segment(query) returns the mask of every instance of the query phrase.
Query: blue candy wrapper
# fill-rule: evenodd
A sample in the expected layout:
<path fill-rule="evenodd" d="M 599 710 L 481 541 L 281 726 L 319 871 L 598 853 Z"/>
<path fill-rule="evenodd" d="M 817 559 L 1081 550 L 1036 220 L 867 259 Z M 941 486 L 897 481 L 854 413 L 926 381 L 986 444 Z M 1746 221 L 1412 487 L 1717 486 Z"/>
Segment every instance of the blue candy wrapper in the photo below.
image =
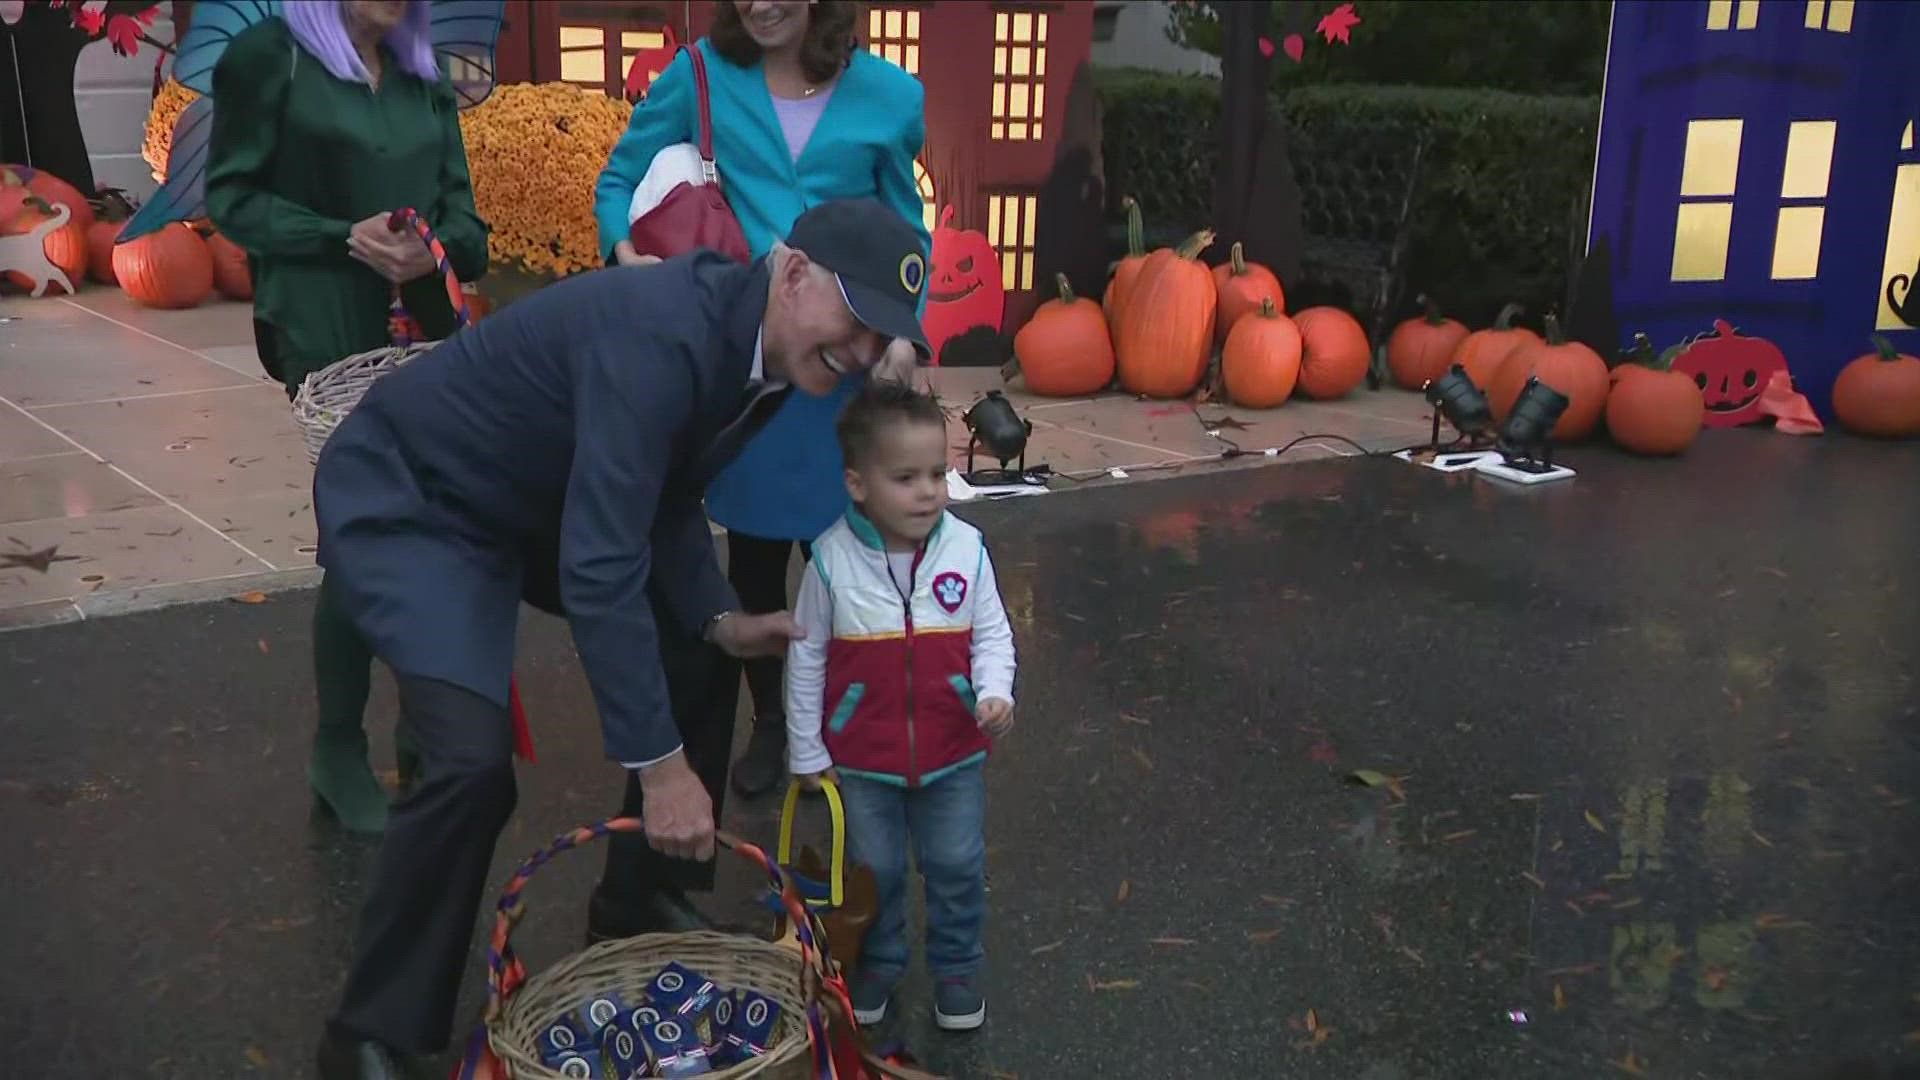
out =
<path fill-rule="evenodd" d="M 556 1071 L 561 1069 L 561 1060 L 567 1057 L 590 1055 L 597 1046 L 597 1041 L 585 1032 L 574 1014 L 569 1014 L 556 1020 L 541 1034 L 538 1048 L 543 1065 Z M 591 1071 L 579 1075 L 592 1076 Z"/>
<path fill-rule="evenodd" d="M 642 1032 L 643 1040 L 656 1068 L 656 1075 L 663 1078 L 678 1078 L 705 1074 L 713 1071 L 707 1048 L 695 1032 L 692 1025 L 677 1017 L 669 1016 Z"/>
<path fill-rule="evenodd" d="M 707 1008 L 717 994 L 714 984 L 703 976 L 675 962 L 669 962 L 654 978 L 649 986 L 648 999 L 664 1013 L 687 1016 Z"/>
<path fill-rule="evenodd" d="M 629 1011 L 629 1004 L 620 993 L 605 993 L 588 1000 L 575 1011 L 575 1018 L 579 1026 L 590 1038 L 592 1042 L 597 1043 L 600 1033 L 615 1020 Z"/>
<path fill-rule="evenodd" d="M 744 990 L 728 993 L 720 998 L 713 1010 L 717 1040 L 711 1056 L 716 1067 L 729 1067 L 765 1054 L 774 1034 L 780 1014 L 779 1006 L 763 995 Z"/>
<path fill-rule="evenodd" d="M 604 1080 L 639 1080 L 655 1075 L 646 1045 L 640 1033 L 643 1029 L 632 1022 L 634 1015 L 643 1011 L 652 1012 L 649 1007 L 616 1019 L 602 1031 L 600 1045 L 602 1071 L 598 1074 Z"/>

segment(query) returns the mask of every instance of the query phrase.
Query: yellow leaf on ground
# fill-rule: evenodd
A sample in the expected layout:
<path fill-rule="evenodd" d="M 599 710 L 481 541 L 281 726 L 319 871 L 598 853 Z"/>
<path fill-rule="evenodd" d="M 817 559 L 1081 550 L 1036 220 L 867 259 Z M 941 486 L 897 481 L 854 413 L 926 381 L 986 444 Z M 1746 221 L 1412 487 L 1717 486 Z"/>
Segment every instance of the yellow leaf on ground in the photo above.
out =
<path fill-rule="evenodd" d="M 1138 980 L 1132 979 L 1121 979 L 1102 981 L 1097 981 L 1088 976 L 1089 991 L 1096 992 L 1129 991 L 1138 988 L 1140 984 Z"/>
<path fill-rule="evenodd" d="M 1630 1049 L 1622 1060 L 1610 1063 L 1616 1069 L 1633 1076 L 1642 1076 L 1646 1075 L 1642 1064 Z"/>
<path fill-rule="evenodd" d="M 1595 830 L 1603 834 L 1607 833 L 1607 829 L 1601 819 L 1589 809 L 1584 812 L 1585 821 Z"/>
<path fill-rule="evenodd" d="M 1247 937 L 1250 942 L 1257 944 L 1266 944 L 1275 941 L 1282 933 L 1282 929 L 1270 929 L 1272 930 L 1254 931 L 1248 932 Z"/>
<path fill-rule="evenodd" d="M 1306 1013 L 1305 1022 L 1306 1028 L 1308 1032 L 1318 1031 L 1319 1023 L 1316 1010 L 1310 1008 Z"/>
<path fill-rule="evenodd" d="M 267 1055 L 256 1046 L 250 1045 L 245 1049 L 244 1054 L 249 1063 L 256 1068 L 265 1069 L 271 1064 Z"/>
<path fill-rule="evenodd" d="M 232 598 L 237 602 L 245 604 L 261 604 L 266 602 L 267 598 L 265 592 L 255 591 L 250 591 L 238 595 Z"/>
<path fill-rule="evenodd" d="M 1567 1005 L 1567 999 L 1560 983 L 1556 982 L 1553 985 L 1553 1006 L 1556 1011 L 1561 1011 L 1565 1009 Z"/>
<path fill-rule="evenodd" d="M 1116 898 L 1116 903 L 1123 903 L 1130 897 L 1131 891 L 1131 887 L 1130 880 L 1123 880 L 1118 888 Z"/>
<path fill-rule="evenodd" d="M 1545 886 L 1544 879 L 1535 873 L 1528 871 L 1522 871 L 1521 876 L 1535 886 L 1537 889 L 1544 890 Z"/>

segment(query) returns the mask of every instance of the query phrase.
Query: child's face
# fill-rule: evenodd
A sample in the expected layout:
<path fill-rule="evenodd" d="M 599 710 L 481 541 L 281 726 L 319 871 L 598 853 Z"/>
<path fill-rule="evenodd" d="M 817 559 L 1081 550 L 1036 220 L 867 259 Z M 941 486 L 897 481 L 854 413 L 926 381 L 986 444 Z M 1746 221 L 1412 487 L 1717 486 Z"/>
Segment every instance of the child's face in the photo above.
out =
<path fill-rule="evenodd" d="M 939 520 L 948 502 L 946 437 L 944 427 L 928 423 L 895 422 L 879 429 L 870 458 L 858 468 L 849 467 L 845 477 L 850 496 L 889 543 L 910 548 L 924 541 Z"/>

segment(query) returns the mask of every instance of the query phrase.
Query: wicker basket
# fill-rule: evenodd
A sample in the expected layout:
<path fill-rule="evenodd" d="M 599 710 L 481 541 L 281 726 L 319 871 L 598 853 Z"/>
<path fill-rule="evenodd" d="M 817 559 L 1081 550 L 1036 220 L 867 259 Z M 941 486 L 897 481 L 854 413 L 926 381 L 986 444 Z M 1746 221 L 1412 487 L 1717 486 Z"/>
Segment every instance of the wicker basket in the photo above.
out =
<path fill-rule="evenodd" d="M 780 1005 L 780 1018 L 766 1055 L 706 1074 L 713 1080 L 810 1080 L 821 1075 L 814 1050 L 828 1046 L 833 1033 L 855 1040 L 862 1066 L 871 1076 L 931 1080 L 930 1074 L 880 1061 L 859 1041 L 841 979 L 828 956 L 825 932 L 777 864 L 757 847 L 719 833 L 718 844 L 761 868 L 782 900 L 790 933 L 780 942 L 712 932 L 644 935 L 599 943 L 528 979 L 511 946 L 511 933 L 526 911 L 520 894 L 534 873 L 556 855 L 612 833 L 641 831 L 639 819 L 619 818 L 570 831 L 524 861 L 502 895 L 491 940 L 485 1036 L 497 1073 L 481 1066 L 479 1047 L 471 1047 L 459 1076 L 505 1075 L 515 1080 L 565 1080 L 562 1074 L 543 1065 L 537 1047 L 541 1035 L 557 1019 L 599 993 L 620 992 L 637 997 L 666 963 L 676 960 L 726 988 L 756 991 Z"/>

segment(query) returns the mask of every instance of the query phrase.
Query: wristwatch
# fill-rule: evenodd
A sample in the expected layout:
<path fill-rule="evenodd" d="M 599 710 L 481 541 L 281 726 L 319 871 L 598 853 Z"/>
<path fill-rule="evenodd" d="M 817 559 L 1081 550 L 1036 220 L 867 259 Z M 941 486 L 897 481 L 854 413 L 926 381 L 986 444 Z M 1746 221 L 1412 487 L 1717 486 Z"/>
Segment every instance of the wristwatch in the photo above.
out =
<path fill-rule="evenodd" d="M 703 642 L 713 643 L 715 633 L 719 625 L 725 620 L 736 613 L 728 609 L 710 617 L 703 626 L 701 636 Z"/>

